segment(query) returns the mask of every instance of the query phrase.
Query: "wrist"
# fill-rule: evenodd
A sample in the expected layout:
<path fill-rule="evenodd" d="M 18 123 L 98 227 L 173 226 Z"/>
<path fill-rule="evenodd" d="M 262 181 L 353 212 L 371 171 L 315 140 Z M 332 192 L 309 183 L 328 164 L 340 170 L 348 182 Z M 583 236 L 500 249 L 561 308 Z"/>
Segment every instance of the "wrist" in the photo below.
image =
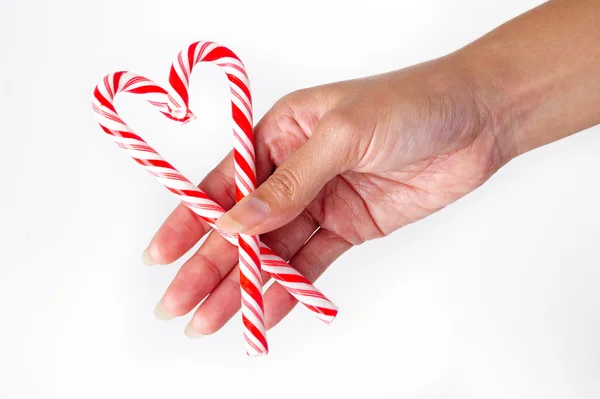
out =
<path fill-rule="evenodd" d="M 509 93 L 508 87 L 499 83 L 501 79 L 493 76 L 494 71 L 483 67 L 471 55 L 467 55 L 460 51 L 442 58 L 445 70 L 449 71 L 454 81 L 460 82 L 460 91 L 468 94 L 470 107 L 474 110 L 470 113 L 477 119 L 477 130 L 476 134 L 479 140 L 486 143 L 491 168 L 496 170 L 520 154 L 520 139 L 517 127 L 522 125 L 528 115 L 515 112 L 521 107 L 516 105 L 517 97 Z M 523 123 L 517 123 L 520 118 Z M 456 91 L 452 96 L 457 96 Z"/>
<path fill-rule="evenodd" d="M 535 105 L 528 102 L 529 96 L 524 93 L 519 93 L 511 89 L 510 85 L 505 82 L 506 78 L 497 72 L 506 69 L 502 68 L 488 68 L 484 62 L 480 62 L 471 55 L 460 51 L 448 56 L 454 68 L 461 77 L 472 96 L 480 121 L 481 130 L 480 135 L 483 140 L 489 142 L 499 167 L 507 163 L 514 158 L 525 152 L 523 132 L 527 130 L 526 126 L 535 110 Z"/>

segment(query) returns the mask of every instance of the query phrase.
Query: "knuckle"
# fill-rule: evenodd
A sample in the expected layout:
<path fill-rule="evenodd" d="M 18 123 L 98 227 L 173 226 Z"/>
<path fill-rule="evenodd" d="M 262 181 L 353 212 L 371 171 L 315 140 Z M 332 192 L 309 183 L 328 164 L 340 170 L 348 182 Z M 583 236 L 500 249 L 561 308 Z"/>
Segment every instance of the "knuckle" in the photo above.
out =
<path fill-rule="evenodd" d="M 204 254 L 197 253 L 193 256 L 197 258 L 198 263 L 201 267 L 197 268 L 199 274 L 202 271 L 209 274 L 214 282 L 215 285 L 219 283 L 224 278 L 223 274 L 219 268 L 214 261 Z M 207 276 L 202 276 L 205 278 Z"/>
<path fill-rule="evenodd" d="M 350 112 L 344 109 L 334 109 L 325 114 L 321 120 L 321 124 L 323 124 L 323 129 L 325 132 L 333 130 L 345 133 L 350 131 L 354 125 L 354 115 Z"/>
<path fill-rule="evenodd" d="M 262 242 L 266 244 L 277 254 L 285 261 L 289 261 L 291 257 L 290 250 L 284 241 L 282 237 L 278 237 L 277 235 L 269 234 L 261 237 Z"/>
<path fill-rule="evenodd" d="M 297 172 L 289 168 L 278 168 L 269 180 L 271 180 L 270 189 L 272 195 L 275 199 L 280 201 L 284 200 L 287 201 L 295 199 L 301 186 L 301 178 Z"/>
<path fill-rule="evenodd" d="M 285 95 L 275 102 L 272 109 L 277 111 L 278 114 L 286 115 L 289 116 L 294 115 L 294 110 L 297 105 L 301 103 L 304 98 L 306 98 L 309 89 L 301 89 L 289 93 Z"/>
<path fill-rule="evenodd" d="M 225 173 L 224 171 L 215 169 L 211 173 L 211 179 L 215 181 L 211 189 L 217 192 L 230 198 L 235 198 L 235 186 L 233 176 Z"/>

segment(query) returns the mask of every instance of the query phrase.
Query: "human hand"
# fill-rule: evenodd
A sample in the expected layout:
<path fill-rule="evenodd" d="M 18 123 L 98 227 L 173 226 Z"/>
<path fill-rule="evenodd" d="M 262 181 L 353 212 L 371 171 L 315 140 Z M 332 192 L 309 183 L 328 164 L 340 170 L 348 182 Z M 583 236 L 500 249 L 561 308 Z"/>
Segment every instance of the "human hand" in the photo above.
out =
<path fill-rule="evenodd" d="M 257 178 L 262 185 L 216 223 L 222 230 L 262 235 L 261 240 L 313 282 L 335 259 L 353 246 L 368 240 L 384 236 L 405 225 L 425 217 L 451 203 L 479 186 L 505 162 L 487 123 L 489 112 L 450 57 L 406 69 L 368 78 L 332 84 L 298 91 L 283 98 L 265 115 L 255 128 Z M 202 221 L 184 205 L 180 205 L 168 218 L 153 238 L 144 256 L 147 263 L 168 264 L 182 257 L 204 234 L 210 234 L 196 253 L 182 266 L 157 307 L 156 314 L 162 319 L 185 315 L 206 297 L 195 313 L 185 332 L 189 337 L 215 333 L 241 308 L 237 249 Z M 230 153 L 200 184 L 200 188 L 228 210 L 234 205 L 233 159 Z M 276 282 L 264 294 L 266 328 L 271 328 L 290 312 L 297 301 Z"/>

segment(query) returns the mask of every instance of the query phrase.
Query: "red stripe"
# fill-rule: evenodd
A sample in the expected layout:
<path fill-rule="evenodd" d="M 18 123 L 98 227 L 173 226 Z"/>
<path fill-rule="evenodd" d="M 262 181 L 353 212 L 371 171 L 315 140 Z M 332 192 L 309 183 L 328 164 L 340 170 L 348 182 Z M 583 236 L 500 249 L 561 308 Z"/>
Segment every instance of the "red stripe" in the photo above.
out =
<path fill-rule="evenodd" d="M 240 284 L 243 289 L 254 299 L 260 308 L 260 309 L 264 311 L 263 303 L 262 299 L 262 295 L 258 288 L 244 275 L 240 273 Z"/>
<path fill-rule="evenodd" d="M 270 273 L 273 277 L 279 280 L 286 281 L 284 282 L 298 283 L 311 284 L 309 280 L 306 279 L 306 278 L 299 274 L 298 275 L 294 274 L 288 274 Z M 286 264 L 286 266 L 290 266 L 288 265 Z"/>
<path fill-rule="evenodd" d="M 251 115 L 251 107 L 248 105 L 246 100 L 242 98 L 242 96 L 236 91 L 232 88 L 231 87 L 231 92 L 244 106 L 249 115 Z"/>
<path fill-rule="evenodd" d="M 245 197 L 244 192 L 242 192 L 241 189 L 238 184 L 238 187 L 236 187 L 236 202 L 242 201 L 241 200 Z M 240 183 L 246 190 L 245 192 L 251 192 L 253 189 L 245 180 L 240 178 Z"/>
<path fill-rule="evenodd" d="M 239 59 L 235 53 L 229 49 L 222 46 L 219 46 L 210 51 L 204 58 L 203 61 L 214 61 L 221 58 L 228 57 L 233 58 L 239 61 Z"/>
<path fill-rule="evenodd" d="M 112 103 L 110 102 L 102 95 L 97 86 L 96 87 L 94 91 L 94 97 L 105 107 L 116 113 L 117 113 Z"/>
<path fill-rule="evenodd" d="M 115 114 L 104 111 L 106 110 L 100 109 L 99 107 L 93 106 L 94 110 L 99 114 L 105 118 L 116 122 L 125 125 L 124 121 L 123 121 Z"/>
<path fill-rule="evenodd" d="M 252 265 L 248 264 L 247 260 L 241 256 L 240 255 L 239 260 L 249 271 L 254 277 L 257 281 L 261 281 L 260 270 L 256 270 L 256 268 Z"/>
<path fill-rule="evenodd" d="M 240 135 L 234 129 L 233 132 L 234 137 L 242 146 L 246 151 L 246 153 L 252 156 L 252 162 L 255 163 L 255 160 L 253 148 L 251 148 L 247 145 L 245 141 L 243 141 Z"/>
<path fill-rule="evenodd" d="M 167 94 L 166 90 L 159 86 L 154 84 L 150 84 L 152 85 L 141 86 L 133 89 L 128 89 L 127 92 L 135 94 L 143 94 L 154 93 Z"/>
<path fill-rule="evenodd" d="M 169 119 L 177 122 L 181 122 L 181 119 L 176 118 L 169 114 L 169 113 L 162 111 L 160 111 L 163 115 Z"/>
<path fill-rule="evenodd" d="M 183 176 L 172 173 L 164 173 L 152 171 L 148 171 L 153 175 L 158 178 L 164 178 L 170 180 L 175 180 L 179 181 L 188 182 L 188 180 L 184 177 Z"/>
<path fill-rule="evenodd" d="M 264 245 L 261 245 L 260 250 L 261 254 L 266 255 L 273 255 L 277 256 L 273 250 L 268 247 Z"/>
<path fill-rule="evenodd" d="M 263 260 L 262 262 L 265 266 L 278 267 L 291 267 L 288 263 L 278 260 Z"/>
<path fill-rule="evenodd" d="M 99 126 L 108 134 L 125 138 L 129 138 L 138 140 L 144 142 L 140 137 L 133 133 L 120 131 L 116 131 L 109 129 L 102 125 Z"/>
<path fill-rule="evenodd" d="M 261 353 L 262 352 L 261 348 L 260 348 L 248 337 L 246 333 L 244 333 L 244 337 L 246 341 L 257 353 Z M 251 354 L 247 351 L 246 353 L 249 355 Z"/>
<path fill-rule="evenodd" d="M 232 117 L 236 123 L 246 135 L 251 143 L 254 143 L 254 138 L 252 126 L 244 114 L 237 106 L 235 103 L 232 103 Z"/>
<path fill-rule="evenodd" d="M 246 341 L 255 351 L 259 353 L 261 352 L 260 348 L 259 348 L 249 339 L 248 335 L 244 332 L 244 337 Z M 249 355 L 251 354 L 247 351 L 245 352 Z"/>
<path fill-rule="evenodd" d="M 135 139 L 141 141 L 145 143 L 145 141 L 139 136 L 132 132 L 118 131 L 113 131 L 113 134 L 125 138 Z"/>
<path fill-rule="evenodd" d="M 165 186 L 165 188 L 166 188 L 173 193 L 177 195 L 183 195 L 183 191 L 179 189 L 169 187 Z"/>
<path fill-rule="evenodd" d="M 287 287 L 288 291 L 292 294 L 296 294 L 302 296 L 308 296 L 310 297 L 323 299 L 327 300 L 320 292 L 316 291 L 313 289 L 298 289 Z"/>
<path fill-rule="evenodd" d="M 260 260 L 257 255 L 248 243 L 247 243 L 241 238 L 240 237 L 239 242 L 240 249 L 243 249 L 250 256 L 252 260 L 258 268 L 260 271 Z"/>
<path fill-rule="evenodd" d="M 111 87 L 111 82 L 110 84 L 109 79 L 110 75 L 108 75 L 104 77 L 103 81 L 106 89 L 109 94 L 109 96 L 112 100 L 114 97 L 114 93 Z"/>
<path fill-rule="evenodd" d="M 255 307 L 250 304 L 247 300 L 242 297 L 242 303 L 246 308 L 247 310 L 251 311 L 251 312 L 260 322 L 264 324 L 264 321 L 262 317 L 255 308 Z"/>
<path fill-rule="evenodd" d="M 150 80 L 141 76 L 133 76 L 127 81 L 121 91 L 127 91 L 127 89 L 135 84 L 147 82 L 153 83 Z"/>
<path fill-rule="evenodd" d="M 124 71 L 120 71 L 113 74 L 113 87 L 115 91 L 115 95 L 118 91 L 119 85 L 120 84 L 120 80 L 122 76 L 125 72 Z"/>
<path fill-rule="evenodd" d="M 196 49 L 199 43 L 200 42 L 196 42 L 189 46 L 188 51 L 188 61 L 189 69 L 191 72 L 194 65 L 194 57 Z"/>
<path fill-rule="evenodd" d="M 183 82 L 177 73 L 175 68 L 171 67 L 170 75 L 169 78 L 169 82 L 171 85 L 183 100 L 186 107 L 188 106 L 189 102 L 189 98 L 188 94 L 187 89 Z"/>
<path fill-rule="evenodd" d="M 247 78 L 249 78 L 248 77 L 245 70 L 237 64 L 229 62 L 225 62 L 219 61 L 220 62 L 216 62 L 216 64 L 222 67 L 226 67 L 230 69 L 234 69 L 238 71 Z"/>
<path fill-rule="evenodd" d="M 307 304 L 304 304 L 305 306 L 314 312 L 328 316 L 333 316 L 333 317 L 337 316 L 338 312 L 338 310 L 319 307 Z"/>
<path fill-rule="evenodd" d="M 198 61 L 203 60 L 204 53 L 207 48 L 214 44 L 215 43 L 209 42 L 203 42 L 203 43 L 199 51 L 198 50 L 199 55 L 198 57 Z"/>
<path fill-rule="evenodd" d="M 211 200 L 211 198 L 209 197 L 203 192 L 198 189 L 197 191 L 195 190 L 182 190 L 183 194 L 190 197 L 205 199 L 208 200 Z"/>
<path fill-rule="evenodd" d="M 189 83 L 189 76 L 184 64 L 183 57 L 183 56 L 181 52 L 178 54 L 177 61 L 178 63 L 187 82 L 188 81 Z"/>
<path fill-rule="evenodd" d="M 244 82 L 234 75 L 230 74 L 226 74 L 230 82 L 238 86 L 246 95 L 249 100 L 252 101 L 252 99 L 251 94 L 249 89 Z"/>
<path fill-rule="evenodd" d="M 265 349 L 265 353 L 268 352 L 268 345 L 265 338 L 259 330 L 248 319 L 243 315 L 242 316 L 243 322 L 246 327 L 261 343 Z M 258 352 L 261 352 L 259 348 Z"/>
<path fill-rule="evenodd" d="M 146 100 L 149 101 L 147 102 L 159 109 L 163 108 L 168 105 L 163 102 L 159 102 L 150 100 Z"/>
<path fill-rule="evenodd" d="M 175 169 L 173 166 L 166 161 L 164 160 L 145 160 L 144 164 L 149 166 L 162 167 L 171 169 Z"/>
<path fill-rule="evenodd" d="M 256 177 L 253 170 L 243 156 L 236 150 L 234 150 L 234 155 L 235 163 L 240 166 L 240 167 L 244 173 L 249 178 L 250 182 L 254 185 L 256 184 Z"/>

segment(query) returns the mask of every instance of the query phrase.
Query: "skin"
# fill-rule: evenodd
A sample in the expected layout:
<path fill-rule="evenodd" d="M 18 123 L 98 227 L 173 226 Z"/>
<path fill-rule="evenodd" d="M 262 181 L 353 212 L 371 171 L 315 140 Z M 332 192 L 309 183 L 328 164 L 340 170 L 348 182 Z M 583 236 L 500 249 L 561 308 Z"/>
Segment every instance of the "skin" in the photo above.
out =
<path fill-rule="evenodd" d="M 220 229 L 261 235 L 262 240 L 309 279 L 314 282 L 342 253 L 368 240 L 376 239 L 432 214 L 477 188 L 506 163 L 523 153 L 600 123 L 600 4 L 593 0 L 554 0 L 536 8 L 450 55 L 405 69 L 371 77 L 335 83 L 294 92 L 279 100 L 255 127 L 257 171 L 260 187 L 217 221 Z M 182 266 L 156 308 L 157 317 L 165 320 L 190 313 L 201 301 L 185 332 L 190 338 L 215 333 L 241 308 L 236 249 L 183 205 L 178 206 L 159 229 L 143 256 L 146 264 L 168 264 L 178 259 L 205 235 L 209 235 L 196 253 Z M 230 153 L 198 186 L 228 210 L 234 206 L 233 160 Z M 266 328 L 272 328 L 292 310 L 297 301 L 280 286 L 274 283 L 264 294 Z"/>

